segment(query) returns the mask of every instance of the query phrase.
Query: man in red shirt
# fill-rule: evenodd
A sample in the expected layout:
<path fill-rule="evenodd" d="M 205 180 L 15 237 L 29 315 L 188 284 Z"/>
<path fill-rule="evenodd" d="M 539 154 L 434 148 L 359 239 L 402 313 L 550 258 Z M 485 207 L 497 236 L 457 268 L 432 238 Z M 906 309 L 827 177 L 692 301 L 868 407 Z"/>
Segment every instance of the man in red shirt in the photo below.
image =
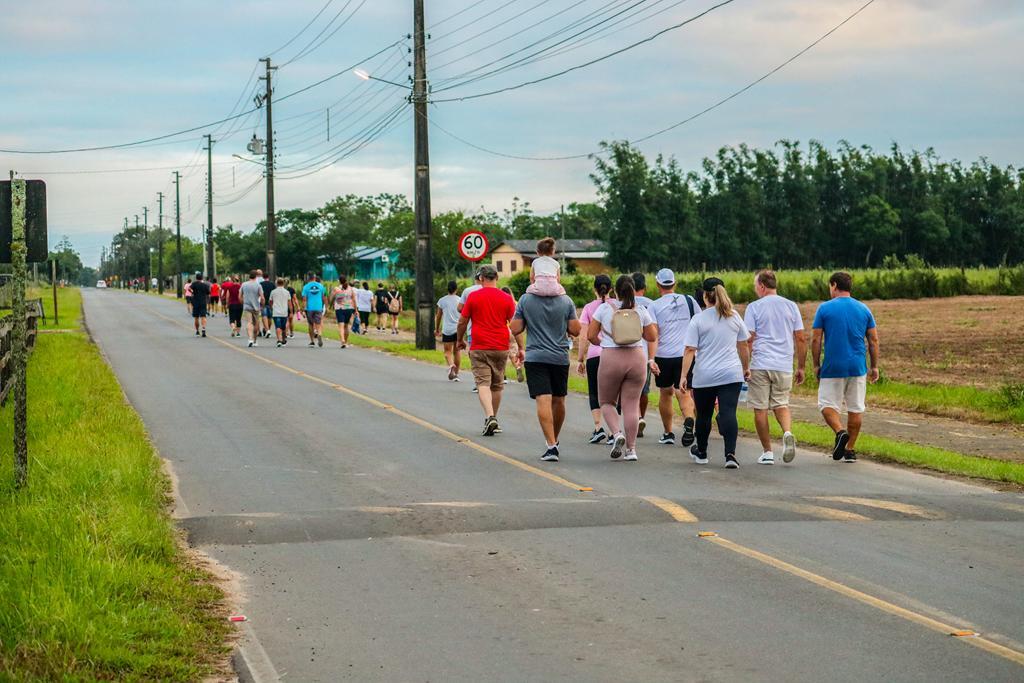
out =
<path fill-rule="evenodd" d="M 240 296 L 240 285 L 238 281 L 239 277 L 236 273 L 232 278 L 226 278 L 221 286 L 221 298 L 228 311 L 229 322 L 231 327 L 231 336 L 236 337 L 240 335 L 241 320 L 242 314 L 242 302 Z"/>
<path fill-rule="evenodd" d="M 497 288 L 497 272 L 492 265 L 484 265 L 477 271 L 482 288 L 470 294 L 462 309 L 457 331 L 457 345 L 459 349 L 466 349 L 465 335 L 470 322 L 472 323 L 472 343 L 469 349 L 469 356 L 480 403 L 485 415 L 483 435 L 491 436 L 500 430 L 496 416 L 500 405 L 508 356 L 510 335 L 509 324 L 515 313 L 515 302 L 511 296 Z M 520 348 L 524 348 L 523 334 L 518 334 L 516 338 Z"/>

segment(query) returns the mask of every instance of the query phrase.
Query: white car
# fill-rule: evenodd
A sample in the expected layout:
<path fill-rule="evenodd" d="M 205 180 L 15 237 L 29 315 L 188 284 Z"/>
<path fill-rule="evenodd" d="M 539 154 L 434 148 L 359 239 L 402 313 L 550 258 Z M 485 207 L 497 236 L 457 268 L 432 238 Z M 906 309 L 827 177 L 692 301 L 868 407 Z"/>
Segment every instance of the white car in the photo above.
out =
<path fill-rule="evenodd" d="M 96 288 L 105 288 L 107 287 L 107 283 L 103 280 L 101 279 L 96 282 Z"/>

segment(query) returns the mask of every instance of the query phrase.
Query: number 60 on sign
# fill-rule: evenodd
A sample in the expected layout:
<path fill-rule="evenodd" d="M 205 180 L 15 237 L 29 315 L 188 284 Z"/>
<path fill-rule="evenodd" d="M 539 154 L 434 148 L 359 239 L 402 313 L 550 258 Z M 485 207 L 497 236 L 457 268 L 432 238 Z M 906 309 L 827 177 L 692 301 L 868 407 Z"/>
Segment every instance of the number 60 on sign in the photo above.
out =
<path fill-rule="evenodd" d="M 471 231 L 463 234 L 459 239 L 458 247 L 460 255 L 467 260 L 476 262 L 482 260 L 486 255 L 489 248 L 489 244 L 485 235 L 478 231 Z"/>

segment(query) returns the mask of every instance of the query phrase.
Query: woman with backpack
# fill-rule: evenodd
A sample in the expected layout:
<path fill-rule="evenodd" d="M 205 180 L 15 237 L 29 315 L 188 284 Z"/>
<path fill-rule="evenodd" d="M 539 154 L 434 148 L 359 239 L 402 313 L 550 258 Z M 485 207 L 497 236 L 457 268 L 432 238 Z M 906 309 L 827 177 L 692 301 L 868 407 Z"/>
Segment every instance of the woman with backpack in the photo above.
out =
<path fill-rule="evenodd" d="M 636 445 L 640 416 L 640 396 L 647 377 L 647 365 L 656 376 L 660 372 L 653 360 L 657 346 L 657 327 L 646 307 L 637 306 L 632 276 L 622 275 L 615 283 L 616 299 L 608 299 L 597 308 L 588 327 L 588 341 L 601 347 L 598 375 L 598 397 L 602 414 L 612 433 L 612 449 L 610 455 L 613 460 L 637 461 Z M 620 430 L 620 418 L 616 408 L 616 403 L 621 403 L 623 424 Z M 649 342 L 651 359 L 648 363 L 643 346 Z"/>
<path fill-rule="evenodd" d="M 736 411 L 743 382 L 750 378 L 748 341 L 750 334 L 741 316 L 737 313 L 721 279 L 709 278 L 704 281 L 702 289 L 707 308 L 692 319 L 684 338 L 685 349 L 682 372 L 684 389 L 692 388 L 696 411 L 696 442 L 691 448 L 691 456 L 697 464 L 708 464 L 707 449 L 716 402 L 718 406 L 717 426 L 725 442 L 725 467 L 731 469 L 739 468 L 735 455 L 738 430 Z M 687 375 L 695 359 L 699 361 L 694 369 L 692 379 L 688 379 Z"/>
<path fill-rule="evenodd" d="M 387 292 L 388 310 L 392 335 L 398 335 L 399 331 L 399 316 L 403 309 L 402 302 L 402 298 L 397 286 L 393 285 Z"/>
<path fill-rule="evenodd" d="M 585 335 L 581 335 L 579 340 L 577 372 L 587 379 L 589 401 L 594 427 L 589 443 L 594 444 L 610 441 L 613 436 L 602 427 L 602 417 L 598 395 L 598 373 L 601 354 L 601 344 L 591 344 Z M 595 298 L 584 306 L 579 316 L 580 324 L 587 330 L 596 310 L 610 298 L 614 298 L 611 279 L 606 273 L 595 276 L 593 285 Z"/>

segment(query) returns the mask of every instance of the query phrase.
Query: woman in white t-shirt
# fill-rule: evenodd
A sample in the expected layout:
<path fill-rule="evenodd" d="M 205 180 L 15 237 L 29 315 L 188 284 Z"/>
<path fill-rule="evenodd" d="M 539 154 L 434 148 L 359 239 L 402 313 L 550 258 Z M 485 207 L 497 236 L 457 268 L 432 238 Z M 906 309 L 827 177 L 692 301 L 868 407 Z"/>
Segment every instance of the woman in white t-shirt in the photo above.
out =
<path fill-rule="evenodd" d="M 722 280 L 708 277 L 702 285 L 707 308 L 692 319 L 684 337 L 685 351 L 683 361 L 683 389 L 692 388 L 696 410 L 696 442 L 691 448 L 691 456 L 697 464 L 708 464 L 707 449 L 716 402 L 718 406 L 717 426 L 724 439 L 726 468 L 734 469 L 739 467 L 735 456 L 738 431 L 736 412 L 742 383 L 750 377 L 748 340 L 750 335 L 740 315 L 736 312 Z M 697 361 L 691 382 L 685 379 L 696 357 Z"/>
<path fill-rule="evenodd" d="M 645 307 L 636 305 L 633 281 L 629 275 L 618 277 L 615 286 L 617 300 L 609 299 L 597 308 L 588 327 L 588 341 L 601 347 L 601 358 L 598 370 L 598 397 L 603 417 L 613 434 L 611 459 L 637 460 L 636 443 L 640 417 L 640 396 L 647 377 L 647 357 L 643 348 L 646 343 L 650 344 L 652 360 L 657 347 L 657 326 Z M 632 343 L 620 345 L 614 341 L 613 320 L 617 311 L 631 308 L 639 315 L 642 331 L 642 338 Z M 620 429 L 620 416 L 615 408 L 621 401 L 623 429 Z M 651 360 L 649 364 L 653 373 L 658 374 L 657 365 Z"/>

